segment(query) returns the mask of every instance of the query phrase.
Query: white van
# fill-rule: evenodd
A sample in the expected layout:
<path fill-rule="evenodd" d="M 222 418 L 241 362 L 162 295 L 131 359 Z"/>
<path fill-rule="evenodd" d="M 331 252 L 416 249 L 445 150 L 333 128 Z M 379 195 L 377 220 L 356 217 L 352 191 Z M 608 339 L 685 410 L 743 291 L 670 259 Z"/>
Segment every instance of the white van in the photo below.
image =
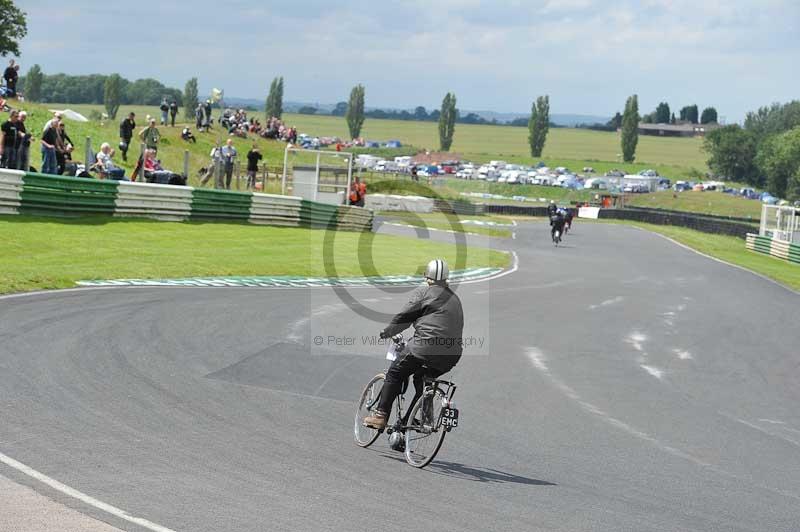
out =
<path fill-rule="evenodd" d="M 412 158 L 411 156 L 399 156 L 394 158 L 394 161 L 399 169 L 405 169 L 411 166 L 411 162 Z"/>
<path fill-rule="evenodd" d="M 505 169 L 505 168 L 507 164 L 505 161 L 495 160 L 491 160 L 488 165 L 498 171 L 501 170 Z"/>
<path fill-rule="evenodd" d="M 478 170 L 478 179 L 481 179 L 489 181 L 495 181 L 497 178 L 497 171 L 489 165 L 482 165 Z"/>

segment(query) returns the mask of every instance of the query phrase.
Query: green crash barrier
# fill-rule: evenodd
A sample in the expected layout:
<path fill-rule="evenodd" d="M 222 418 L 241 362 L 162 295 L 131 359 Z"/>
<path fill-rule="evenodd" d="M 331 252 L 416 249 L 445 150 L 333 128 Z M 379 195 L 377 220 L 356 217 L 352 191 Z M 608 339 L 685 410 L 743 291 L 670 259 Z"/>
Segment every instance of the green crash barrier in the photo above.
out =
<path fill-rule="evenodd" d="M 194 189 L 192 193 L 192 208 L 190 219 L 207 219 L 248 220 L 250 216 L 250 210 L 252 202 L 252 193 L 245 193 L 220 190 Z"/>
<path fill-rule="evenodd" d="M 103 181 L 82 178 L 54 176 L 32 173 L 26 173 L 23 179 L 23 186 L 20 195 L 19 214 L 32 214 L 54 216 L 70 216 L 92 214 L 103 214 L 114 215 L 118 184 L 116 181 Z"/>
<path fill-rule="evenodd" d="M 753 234 L 748 234 L 746 240 L 746 248 L 750 250 L 766 254 L 796 264 L 800 264 L 800 245 L 773 239 L 769 237 L 761 236 Z"/>
<path fill-rule="evenodd" d="M 371 210 L 351 206 L 323 204 L 295 197 L 232 191 L 100 180 L 6 171 L 0 172 L 0 213 L 52 216 L 108 215 L 122 217 L 144 217 L 167 221 L 198 220 L 243 221 L 256 224 L 288 226 L 355 231 L 368 231 L 372 230 L 373 214 Z"/>

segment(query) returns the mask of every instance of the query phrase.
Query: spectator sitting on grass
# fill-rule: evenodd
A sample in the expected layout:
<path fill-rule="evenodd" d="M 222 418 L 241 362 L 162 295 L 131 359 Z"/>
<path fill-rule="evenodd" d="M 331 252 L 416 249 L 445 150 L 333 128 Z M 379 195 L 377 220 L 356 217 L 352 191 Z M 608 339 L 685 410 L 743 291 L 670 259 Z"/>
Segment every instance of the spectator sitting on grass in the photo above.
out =
<path fill-rule="evenodd" d="M 189 142 L 187 141 L 189 141 L 193 143 L 196 143 L 196 138 L 192 133 L 189 127 L 187 126 L 182 129 L 181 136 L 182 140 Z"/>
<path fill-rule="evenodd" d="M 155 159 L 156 152 L 152 150 L 145 150 L 144 159 L 144 175 L 147 182 L 150 183 L 178 185 L 185 185 L 186 181 L 181 175 L 162 168 L 160 161 Z"/>
<path fill-rule="evenodd" d="M 124 169 L 118 167 L 113 163 L 112 159 L 114 152 L 109 143 L 105 142 L 101 146 L 100 152 L 97 154 L 96 167 L 101 173 L 101 176 L 114 180 L 127 180 L 124 175 Z"/>

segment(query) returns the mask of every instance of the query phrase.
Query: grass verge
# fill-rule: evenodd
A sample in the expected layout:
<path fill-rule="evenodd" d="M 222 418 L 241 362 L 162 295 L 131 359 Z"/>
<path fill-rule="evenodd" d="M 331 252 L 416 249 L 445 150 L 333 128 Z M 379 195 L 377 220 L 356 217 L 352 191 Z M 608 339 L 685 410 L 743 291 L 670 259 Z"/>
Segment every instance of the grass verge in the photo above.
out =
<path fill-rule="evenodd" d="M 746 249 L 744 240 L 736 237 L 704 233 L 685 228 L 670 226 L 662 226 L 637 222 L 607 220 L 602 223 L 615 223 L 636 226 L 663 235 L 700 252 L 763 275 L 797 291 L 800 291 L 800 267 L 780 259 Z"/>
<path fill-rule="evenodd" d="M 443 257 L 454 265 L 457 252 L 456 245 L 369 233 L 335 232 L 332 257 L 322 252 L 326 231 L 223 223 L 168 223 L 146 220 L 100 218 L 58 219 L 0 215 L 0 239 L 5 245 L 0 267 L 0 293 L 73 287 L 76 281 L 129 278 L 178 278 L 198 276 L 270 275 L 326 276 L 332 264 L 340 277 L 364 275 L 362 258 L 370 257 L 380 275 L 407 274 L 420 271 L 431 257 Z M 510 257 L 502 252 L 480 248 L 468 248 L 466 267 L 483 266 L 506 267 Z"/>
<path fill-rule="evenodd" d="M 511 225 L 509 220 L 491 216 L 482 215 L 478 216 L 460 215 L 450 216 L 440 213 L 417 213 L 390 211 L 382 211 L 379 215 L 390 221 L 414 226 L 468 233 L 473 233 L 493 237 L 510 238 L 512 232 L 510 228 L 487 225 L 482 225 L 478 223 L 469 223 L 470 221 L 487 222 L 492 222 L 496 224 Z"/>

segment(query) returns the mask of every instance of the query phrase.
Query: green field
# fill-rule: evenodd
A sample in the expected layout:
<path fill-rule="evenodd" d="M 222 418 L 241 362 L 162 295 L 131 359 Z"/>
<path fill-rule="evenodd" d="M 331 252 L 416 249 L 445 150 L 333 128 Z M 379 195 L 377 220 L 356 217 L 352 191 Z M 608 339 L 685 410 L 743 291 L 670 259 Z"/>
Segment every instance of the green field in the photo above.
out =
<path fill-rule="evenodd" d="M 542 160 L 551 166 L 565 166 L 578 171 L 585 166 L 591 166 L 601 173 L 616 167 L 633 174 L 643 169 L 651 168 L 668 177 L 693 177 L 705 173 L 707 156 L 701 151 L 702 140 L 693 138 L 664 138 L 640 135 L 637 151 L 637 164 L 624 164 L 619 162 L 620 147 L 619 134 L 570 128 L 551 128 L 549 133 Z M 457 124 L 452 151 L 476 162 L 487 162 L 493 158 L 510 162 L 531 164 L 540 161 L 530 156 L 527 140 L 528 128 L 500 126 Z M 422 149 L 438 150 L 438 131 L 436 122 L 425 122 L 366 119 L 361 135 L 366 139 L 383 141 L 394 139 Z M 296 126 L 299 132 L 319 136 L 349 137 L 344 117 L 291 114 L 285 114 L 283 118 L 287 124 Z M 136 106 L 123 106 L 118 119 L 104 128 L 104 135 L 113 141 L 117 140 L 117 123 L 130 109 L 137 113 L 137 124 L 143 124 L 146 114 L 158 117 L 160 113 L 156 107 Z M 265 153 L 273 164 L 282 164 L 283 143 L 265 141 Z M 48 104 L 49 108 L 69 108 L 82 113 L 88 117 L 92 110 L 102 112 L 102 105 Z M 215 133 L 202 135 L 212 141 L 218 137 L 224 138 L 219 129 Z M 202 152 L 204 162 L 212 145 L 209 141 L 207 151 Z M 237 147 L 247 144 L 237 140 Z M 184 121 L 182 109 L 178 119 Z M 220 113 L 215 109 L 214 117 Z M 256 115 L 263 119 L 262 113 Z"/>
<path fill-rule="evenodd" d="M 663 191 L 647 194 L 630 194 L 625 196 L 625 204 L 631 206 L 649 207 L 698 213 L 751 218 L 756 222 L 760 220 L 762 205 L 760 201 L 750 200 L 740 196 L 734 196 L 717 191 L 697 192 L 696 191 L 677 193 L 670 191 Z"/>
<path fill-rule="evenodd" d="M 3 243 L 3 265 L 0 271 L 0 293 L 71 287 L 76 281 L 130 278 L 178 278 L 196 276 L 275 275 L 326 276 L 326 264 L 334 263 L 338 276 L 363 276 L 359 253 L 369 249 L 378 275 L 407 274 L 418 272 L 433 257 L 442 257 L 454 264 L 457 250 L 455 245 L 384 235 L 371 235 L 365 239 L 361 233 L 339 232 L 335 234 L 333 258 L 325 257 L 322 246 L 326 231 L 223 223 L 180 223 L 104 218 L 88 218 L 64 220 L 18 216 L 0 216 L 0 239 Z M 468 248 L 466 267 L 487 266 L 506 267 L 510 259 L 506 253 L 480 248 Z"/>

